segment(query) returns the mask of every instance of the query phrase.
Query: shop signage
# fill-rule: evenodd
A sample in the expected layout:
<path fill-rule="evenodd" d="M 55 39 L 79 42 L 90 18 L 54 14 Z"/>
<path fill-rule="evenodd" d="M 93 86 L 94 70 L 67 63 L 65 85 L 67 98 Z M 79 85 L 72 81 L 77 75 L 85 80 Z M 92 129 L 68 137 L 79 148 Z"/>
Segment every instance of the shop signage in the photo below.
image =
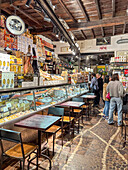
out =
<path fill-rule="evenodd" d="M 128 76 L 128 69 L 125 69 L 124 71 L 124 75 L 127 76 Z"/>
<path fill-rule="evenodd" d="M 9 16 L 6 20 L 6 28 L 8 32 L 12 34 L 17 36 L 23 34 L 25 30 L 25 24 L 21 18 L 17 16 L 13 15 Z"/>
<path fill-rule="evenodd" d="M 128 43 L 128 39 L 119 39 L 121 40 L 117 40 L 117 44 L 119 44 Z"/>
<path fill-rule="evenodd" d="M 69 47 L 61 47 L 61 52 L 68 52 L 69 51 Z"/>
<path fill-rule="evenodd" d="M 107 50 L 107 47 L 105 46 L 103 46 L 98 49 L 100 50 Z"/>

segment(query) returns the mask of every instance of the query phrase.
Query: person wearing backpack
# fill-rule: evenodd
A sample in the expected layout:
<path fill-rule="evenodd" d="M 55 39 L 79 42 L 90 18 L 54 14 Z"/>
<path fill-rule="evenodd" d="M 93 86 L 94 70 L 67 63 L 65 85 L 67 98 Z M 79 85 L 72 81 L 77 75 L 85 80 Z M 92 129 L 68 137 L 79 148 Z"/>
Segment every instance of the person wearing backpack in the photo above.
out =
<path fill-rule="evenodd" d="M 109 125 L 114 124 L 113 119 L 113 113 L 116 107 L 117 104 L 118 118 L 118 126 L 122 126 L 122 107 L 123 103 L 122 99 L 125 94 L 124 88 L 122 84 L 119 80 L 119 77 L 117 73 L 116 74 L 112 75 L 112 81 L 110 81 L 107 87 L 107 91 L 110 95 L 111 99 L 110 100 L 110 105 L 109 116 L 108 123 Z"/>
<path fill-rule="evenodd" d="M 94 100 L 94 106 L 97 106 L 98 104 L 98 94 L 99 92 L 98 81 L 96 77 L 96 74 L 94 73 L 92 73 L 92 78 L 90 87 L 92 90 L 92 91 L 96 96 L 96 98 Z"/>

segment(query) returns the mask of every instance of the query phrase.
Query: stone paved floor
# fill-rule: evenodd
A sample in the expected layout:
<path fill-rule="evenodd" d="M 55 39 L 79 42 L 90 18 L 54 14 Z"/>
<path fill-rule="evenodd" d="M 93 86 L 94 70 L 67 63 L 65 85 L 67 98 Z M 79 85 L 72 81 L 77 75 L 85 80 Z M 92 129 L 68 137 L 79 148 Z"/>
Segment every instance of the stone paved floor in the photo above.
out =
<path fill-rule="evenodd" d="M 64 145 L 62 149 L 60 142 L 61 139 L 57 138 L 56 141 L 55 150 L 55 154 L 53 158 L 51 155 L 52 161 L 52 170 L 107 170 L 128 170 L 128 143 L 126 145 L 124 149 L 123 146 L 123 138 L 121 134 L 121 128 L 116 126 L 118 125 L 116 123 L 113 125 L 108 125 L 106 120 L 105 121 L 99 113 L 99 115 L 91 116 L 89 120 L 84 119 L 84 124 L 81 124 L 81 129 L 79 134 L 75 134 L 74 138 L 71 137 L 73 136 L 65 135 L 64 140 Z M 49 165 L 47 160 L 40 158 L 39 161 L 40 165 L 39 166 L 39 170 L 44 169 L 48 169 Z M 5 170 L 12 170 L 19 169 L 19 163 L 17 162 L 11 161 L 9 167 L 7 164 Z M 49 141 L 50 153 L 52 153 L 52 137 Z M 35 168 L 34 164 L 30 169 L 35 169 Z M 117 119 L 115 116 L 114 118 L 115 122 Z M 128 137 L 127 136 L 127 141 L 128 141 Z M 96 109 L 95 112 L 97 112 Z"/>

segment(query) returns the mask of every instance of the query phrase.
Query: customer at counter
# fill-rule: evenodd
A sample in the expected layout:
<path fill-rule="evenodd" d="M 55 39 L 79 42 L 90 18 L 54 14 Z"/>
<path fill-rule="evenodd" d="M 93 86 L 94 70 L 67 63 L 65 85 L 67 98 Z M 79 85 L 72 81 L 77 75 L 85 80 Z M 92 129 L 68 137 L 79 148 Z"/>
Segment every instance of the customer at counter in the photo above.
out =
<path fill-rule="evenodd" d="M 118 126 L 122 126 L 122 107 L 123 103 L 122 99 L 125 93 L 122 83 L 119 80 L 119 78 L 118 74 L 114 74 L 112 77 L 112 79 L 109 83 L 107 87 L 107 91 L 110 95 L 111 99 L 110 100 L 110 105 L 109 116 L 108 123 L 109 125 L 114 124 L 113 117 L 113 113 L 116 107 L 117 104 L 118 118 Z"/>
<path fill-rule="evenodd" d="M 100 101 L 100 96 L 103 101 L 103 80 L 100 73 L 98 73 L 97 72 L 96 77 L 98 81 L 99 92 L 98 93 L 98 105 Z"/>
<path fill-rule="evenodd" d="M 98 96 L 99 90 L 98 92 L 99 88 L 98 85 L 98 81 L 96 77 L 96 74 L 94 73 L 92 73 L 92 78 L 90 87 L 92 90 L 92 91 L 96 96 L 95 100 L 94 101 L 94 106 L 97 106 L 98 104 Z"/>

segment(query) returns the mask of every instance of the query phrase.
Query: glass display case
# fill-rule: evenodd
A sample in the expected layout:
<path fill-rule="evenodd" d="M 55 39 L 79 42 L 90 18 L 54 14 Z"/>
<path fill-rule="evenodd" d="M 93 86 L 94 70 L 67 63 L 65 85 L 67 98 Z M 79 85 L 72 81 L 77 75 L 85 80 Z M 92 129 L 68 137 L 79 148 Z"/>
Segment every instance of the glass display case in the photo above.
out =
<path fill-rule="evenodd" d="M 25 88 L 2 90 L 0 90 L 0 126 L 13 122 L 17 121 L 30 115 L 37 113 L 37 112 L 65 101 L 68 100 L 73 97 L 81 95 L 87 92 L 88 92 L 88 85 L 87 83 L 83 83 L 81 84 L 77 84 L 73 85 L 65 84 L 53 86 L 44 86 Z"/>

